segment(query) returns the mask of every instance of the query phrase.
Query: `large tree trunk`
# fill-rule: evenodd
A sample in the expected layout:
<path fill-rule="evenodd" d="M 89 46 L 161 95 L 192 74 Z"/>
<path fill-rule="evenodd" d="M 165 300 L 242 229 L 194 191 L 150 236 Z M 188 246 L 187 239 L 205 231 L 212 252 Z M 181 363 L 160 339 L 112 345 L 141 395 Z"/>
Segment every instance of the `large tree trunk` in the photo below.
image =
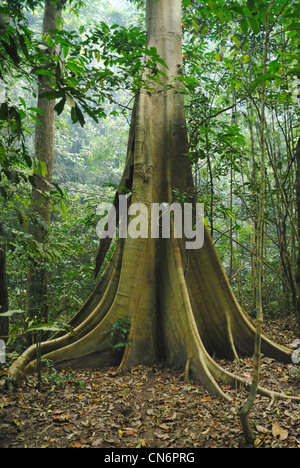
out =
<path fill-rule="evenodd" d="M 240 354 L 253 355 L 255 329 L 237 302 L 218 257 L 209 233 L 206 229 L 203 249 L 185 250 L 185 239 L 177 239 L 172 234 L 171 239 L 133 238 L 120 239 L 114 256 L 95 290 L 71 323 L 74 328 L 74 333 L 56 337 L 42 344 L 42 352 L 45 358 L 53 360 L 57 368 L 75 368 L 117 365 L 126 368 L 140 364 L 151 364 L 162 360 L 173 366 L 185 369 L 187 374 L 201 382 L 214 394 L 227 398 L 219 385 L 218 381 L 234 384 L 244 381 L 222 369 L 213 359 L 213 355 L 234 359 Z M 188 151 L 188 142 L 184 106 L 184 97 L 178 83 L 172 81 L 182 73 L 181 23 L 181 0 L 147 0 L 147 48 L 155 47 L 168 66 L 168 84 L 173 83 L 176 88 L 170 89 L 160 86 L 150 95 L 141 89 L 133 114 L 129 138 L 127 163 L 120 187 L 132 187 L 131 202 L 141 202 L 150 208 L 151 203 L 174 202 L 174 192 L 187 194 L 190 200 L 194 200 L 194 189 Z M 128 339 L 131 345 L 126 347 L 123 355 L 114 349 L 115 342 L 108 332 L 116 320 L 128 318 L 132 323 Z M 35 347 L 31 347 L 11 366 L 10 375 L 16 377 L 35 369 Z M 262 338 L 262 351 L 270 356 L 290 362 L 290 351 L 274 344 L 267 337 Z"/>
<path fill-rule="evenodd" d="M 47 239 L 48 228 L 50 220 L 50 205 L 49 194 L 51 186 L 53 169 L 54 147 L 54 141 L 55 101 L 39 97 L 37 107 L 43 112 L 43 115 L 38 115 L 40 122 L 36 124 L 35 135 L 35 156 L 37 160 L 41 161 L 40 171 L 34 174 L 35 182 L 32 192 L 29 232 L 37 243 L 43 248 Z M 40 319 L 47 320 L 48 312 L 48 272 L 42 257 L 37 259 L 28 272 L 27 315 L 31 317 L 37 316 Z M 54 4 L 50 0 L 46 0 L 45 5 L 43 25 L 43 34 L 49 33 L 57 27 L 57 22 L 60 12 Z M 41 75 L 39 82 L 39 96 L 44 92 L 51 90 L 51 79 L 47 76 Z M 54 49 L 50 47 L 47 52 L 48 56 L 54 54 Z"/>

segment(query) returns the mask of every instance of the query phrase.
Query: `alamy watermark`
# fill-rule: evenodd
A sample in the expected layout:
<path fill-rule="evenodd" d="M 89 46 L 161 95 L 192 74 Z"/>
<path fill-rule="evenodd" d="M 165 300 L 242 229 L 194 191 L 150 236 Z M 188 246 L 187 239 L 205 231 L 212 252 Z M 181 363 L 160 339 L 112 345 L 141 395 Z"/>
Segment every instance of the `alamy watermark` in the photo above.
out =
<path fill-rule="evenodd" d="M 119 217 L 119 238 L 125 238 L 129 237 L 134 239 L 141 238 L 171 238 L 173 229 L 173 234 L 174 238 L 185 238 L 185 245 L 186 249 L 200 249 L 204 243 L 204 204 L 200 203 L 193 204 L 189 203 L 179 204 L 181 203 L 151 203 L 150 209 L 143 203 L 133 203 L 128 207 L 126 195 L 120 195 L 119 200 L 118 215 L 114 205 L 107 203 L 100 204 L 97 209 L 97 215 L 103 216 L 97 226 L 97 234 L 100 239 L 111 238 L 117 237 L 117 225 Z"/>
<path fill-rule="evenodd" d="M 6 345 L 4 341 L 5 340 L 0 340 L 0 364 L 5 364 L 6 362 Z"/>

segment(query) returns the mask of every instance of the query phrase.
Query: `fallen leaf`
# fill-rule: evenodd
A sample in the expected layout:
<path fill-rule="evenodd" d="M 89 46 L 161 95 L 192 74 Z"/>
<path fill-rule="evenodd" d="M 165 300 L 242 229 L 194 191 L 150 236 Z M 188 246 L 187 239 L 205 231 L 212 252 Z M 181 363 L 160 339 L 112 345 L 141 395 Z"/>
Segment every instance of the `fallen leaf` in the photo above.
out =
<path fill-rule="evenodd" d="M 265 433 L 269 432 L 269 428 L 268 430 L 266 427 L 259 425 L 257 426 L 256 427 L 257 431 L 260 432 Z"/>
<path fill-rule="evenodd" d="M 1 400 L 0 403 L 0 409 L 2 409 L 6 406 L 11 405 L 9 404 L 13 404 L 12 400 L 9 398 L 5 398 Z"/>
<path fill-rule="evenodd" d="M 81 448 L 82 446 L 82 444 L 78 441 L 73 444 L 71 444 L 71 448 L 76 448 L 74 449 L 78 448 Z"/>
<path fill-rule="evenodd" d="M 127 436 L 129 436 L 134 435 L 137 431 L 136 429 L 132 428 L 126 428 L 123 430 L 123 434 Z"/>
<path fill-rule="evenodd" d="M 169 435 L 156 432 L 155 433 L 154 435 L 160 439 L 165 440 L 170 438 Z"/>
<path fill-rule="evenodd" d="M 164 424 L 160 424 L 159 427 L 164 430 L 169 431 L 170 430 L 170 426 L 166 425 L 168 424 L 162 423 Z"/>
<path fill-rule="evenodd" d="M 254 442 L 254 447 L 257 448 L 261 445 L 262 441 L 260 439 L 256 438 Z"/>
<path fill-rule="evenodd" d="M 112 370 L 113 371 L 109 371 L 108 374 L 110 377 L 116 377 L 120 374 L 116 371 Z"/>
<path fill-rule="evenodd" d="M 288 436 L 288 431 L 282 428 L 278 423 L 274 423 L 272 427 L 272 432 L 273 436 L 277 438 L 279 435 L 279 440 L 286 440 Z"/>
<path fill-rule="evenodd" d="M 102 440 L 103 439 L 97 439 L 93 441 L 92 444 L 93 447 L 98 447 L 100 444 L 101 446 Z"/>
<path fill-rule="evenodd" d="M 205 435 L 206 435 L 210 432 L 211 428 L 209 428 L 200 434 Z"/>
<path fill-rule="evenodd" d="M 64 412 L 56 411 L 52 414 L 53 421 L 55 425 L 62 425 L 67 423 L 70 422 L 70 414 L 61 414 Z"/>
<path fill-rule="evenodd" d="M 211 400 L 211 396 L 207 395 L 204 395 L 200 400 L 200 402 L 210 402 Z"/>
<path fill-rule="evenodd" d="M 247 381 L 251 382 L 252 378 L 252 375 L 250 373 L 246 372 L 245 373 L 244 371 L 243 376 Z"/>
<path fill-rule="evenodd" d="M 137 445 L 136 448 L 143 448 L 147 447 L 147 444 L 145 440 L 143 439 L 141 439 Z"/>

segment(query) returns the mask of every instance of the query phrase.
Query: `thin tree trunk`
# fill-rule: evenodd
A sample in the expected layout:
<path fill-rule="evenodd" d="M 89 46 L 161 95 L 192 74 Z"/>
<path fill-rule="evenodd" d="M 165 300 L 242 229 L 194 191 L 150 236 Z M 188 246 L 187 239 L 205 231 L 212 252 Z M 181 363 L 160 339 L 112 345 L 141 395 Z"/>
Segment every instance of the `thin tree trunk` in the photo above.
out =
<path fill-rule="evenodd" d="M 1 317 L 1 313 L 2 314 L 8 311 L 8 287 L 7 282 L 6 263 L 6 259 L 5 242 L 3 228 L 0 222 L 0 339 L 7 341 L 9 330 L 9 321 L 8 317 Z"/>
<path fill-rule="evenodd" d="M 41 124 L 37 123 L 35 131 L 35 156 L 41 162 L 40 171 L 34 174 L 35 178 L 35 185 L 32 191 L 30 221 L 29 231 L 42 250 L 47 242 L 47 237 L 50 220 L 50 206 L 49 195 L 52 179 L 54 151 L 54 141 L 55 101 L 46 99 L 39 97 L 37 106 L 43 112 L 44 116 L 38 115 Z M 48 313 L 48 271 L 42 258 L 37 258 L 36 262 L 33 264 L 28 273 L 27 310 L 27 315 L 31 317 L 37 316 L 40 319 L 47 321 Z M 57 27 L 57 21 L 60 14 L 56 6 L 50 0 L 46 0 L 45 5 L 43 28 L 43 34 L 49 33 Z M 48 76 L 41 75 L 39 82 L 39 95 L 43 92 L 51 89 L 51 81 Z M 51 56 L 55 52 L 53 48 L 49 48 L 47 53 Z"/>
<path fill-rule="evenodd" d="M 296 158 L 296 200 L 298 220 L 298 240 L 300 237 L 300 138 L 299 138 L 296 149 L 295 160 Z M 298 241 L 298 252 L 297 265 L 296 280 L 297 290 L 296 311 L 296 316 L 298 327 L 300 332 L 300 244 Z"/>
<path fill-rule="evenodd" d="M 251 248 L 255 254 L 256 251 L 256 243 L 257 221 L 257 196 L 256 192 L 257 178 L 257 167 L 255 151 L 255 140 L 253 127 L 252 116 L 252 106 L 248 107 L 248 118 L 251 141 L 252 167 L 252 182 L 254 189 L 252 193 L 251 207 L 252 211 L 253 226 L 253 230 L 254 234 L 250 235 L 250 242 Z M 255 304 L 256 292 L 256 255 L 251 255 L 252 263 L 252 282 L 253 300 L 253 304 Z"/>
<path fill-rule="evenodd" d="M 230 259 L 229 276 L 230 284 L 232 284 L 233 268 L 234 255 L 233 238 L 232 239 L 233 233 L 233 220 L 231 216 L 230 218 Z M 233 155 L 231 152 L 230 159 L 230 211 L 232 214 L 233 210 L 233 179 L 234 181 L 233 172 Z M 236 100 L 234 95 L 234 102 L 232 110 L 231 125 L 235 125 L 236 123 Z"/>
<path fill-rule="evenodd" d="M 255 437 L 249 421 L 249 414 L 255 401 L 259 385 L 260 369 L 261 349 L 263 318 L 263 301 L 262 297 L 263 279 L 263 248 L 264 244 L 263 240 L 264 232 L 265 204 L 266 176 L 266 137 L 265 133 L 266 127 L 265 117 L 266 105 L 266 81 L 263 81 L 261 93 L 261 111 L 260 115 L 261 141 L 260 176 L 260 194 L 258 210 L 257 236 L 256 247 L 256 327 L 253 364 L 253 379 L 248 397 L 240 413 L 240 418 L 245 438 L 247 443 L 253 444 Z M 266 15 L 265 32 L 264 52 L 263 75 L 267 73 L 268 52 L 269 38 L 269 15 L 273 5 L 274 1 L 267 11 Z"/>
<path fill-rule="evenodd" d="M 207 161 L 210 184 L 210 214 L 209 218 L 210 222 L 210 234 L 213 239 L 214 231 L 213 209 L 214 207 L 214 183 L 212 169 L 210 154 L 209 141 L 207 132 L 205 136 L 206 140 Z"/>

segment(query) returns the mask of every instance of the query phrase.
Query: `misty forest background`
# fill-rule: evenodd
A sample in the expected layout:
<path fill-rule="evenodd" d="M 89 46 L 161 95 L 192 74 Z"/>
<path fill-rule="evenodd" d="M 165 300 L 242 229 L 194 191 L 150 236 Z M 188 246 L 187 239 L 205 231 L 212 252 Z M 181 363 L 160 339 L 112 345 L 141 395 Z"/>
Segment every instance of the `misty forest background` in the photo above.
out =
<path fill-rule="evenodd" d="M 1 171 L 0 190 L 1 248 L 6 254 L 6 269 L 9 298 L 9 347 L 12 359 L 28 346 L 28 329 L 40 323 L 40 317 L 27 317 L 26 311 L 27 273 L 32 264 L 41 264 L 49 271 L 48 324 L 61 329 L 77 311 L 97 283 L 94 279 L 95 257 L 99 243 L 96 232 L 98 204 L 113 198 L 124 168 L 130 119 L 135 92 L 141 84 L 139 80 L 145 55 L 152 63 L 152 79 L 156 78 L 155 51 L 144 51 L 144 13 L 142 5 L 124 0 L 85 0 L 80 9 L 71 4 L 64 12 L 60 32 L 54 40 L 60 51 L 59 64 L 68 78 L 68 86 L 74 90 L 63 104 L 56 108 L 54 170 L 51 192 L 51 224 L 44 226 L 48 240 L 40 245 L 29 232 L 33 166 L 43 174 L 44 166 L 34 159 L 34 134 L 38 117 L 37 102 L 37 79 L 45 68 L 35 53 L 36 63 L 32 63 L 33 46 L 42 53 L 42 29 L 43 7 L 38 5 L 21 11 L 29 23 L 12 30 L 11 37 L 19 36 L 19 43 L 1 41 L 1 69 L 0 94 L 1 108 L 0 153 Z M 260 179 L 260 129 L 259 107 L 263 60 L 262 25 L 259 10 L 260 1 L 234 2 L 211 1 L 205 2 L 185 1 L 183 25 L 184 39 L 184 68 L 182 79 L 185 86 L 187 118 L 194 177 L 200 200 L 205 203 L 205 218 L 221 259 L 240 304 L 251 315 L 255 314 L 255 237 Z M 297 169 L 300 163 L 297 147 L 299 136 L 299 27 L 294 14 L 273 18 L 276 23 L 268 43 L 267 109 L 266 210 L 264 233 L 264 258 L 263 301 L 265 317 L 295 318 L 297 314 L 297 263 L 299 239 L 297 200 Z M 102 268 L 110 261 L 113 245 Z M 176 193 L 177 200 L 183 200 L 184 194 Z M 2 17 L 1 29 L 7 23 Z M 57 103 L 63 102 L 57 94 Z"/>

